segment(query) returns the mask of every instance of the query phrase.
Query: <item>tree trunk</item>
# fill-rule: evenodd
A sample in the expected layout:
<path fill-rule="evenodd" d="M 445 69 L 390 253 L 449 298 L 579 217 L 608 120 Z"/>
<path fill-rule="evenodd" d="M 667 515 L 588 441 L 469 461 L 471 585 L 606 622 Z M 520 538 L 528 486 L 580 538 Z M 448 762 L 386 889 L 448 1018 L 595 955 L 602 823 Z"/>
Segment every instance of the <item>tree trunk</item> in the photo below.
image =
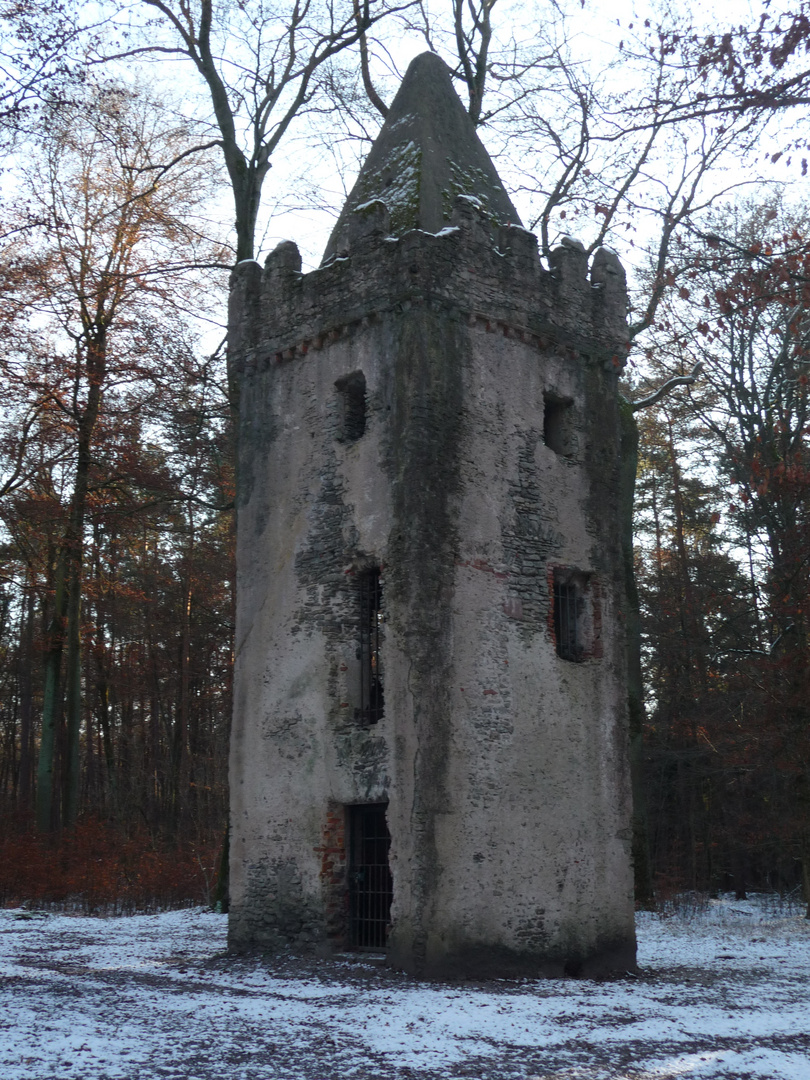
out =
<path fill-rule="evenodd" d="M 212 905 L 216 911 L 226 914 L 229 910 L 229 839 L 230 831 L 228 823 L 225 829 L 219 860 L 217 877 L 212 897 Z"/>
<path fill-rule="evenodd" d="M 81 565 L 72 567 L 68 599 L 67 632 L 66 717 L 66 750 L 63 780 L 63 824 L 70 829 L 75 823 L 78 811 L 80 776 L 80 736 L 82 699 L 81 684 L 81 629 L 80 625 L 81 603 Z"/>
<path fill-rule="evenodd" d="M 76 476 L 71 509 L 71 526 L 72 542 L 68 550 L 67 627 L 66 720 L 66 740 L 63 779 L 63 799 L 64 825 L 70 829 L 75 823 L 78 810 L 80 763 L 79 753 L 82 697 L 81 676 L 81 609 L 85 514 L 91 460 L 90 442 L 98 411 L 99 389 L 94 394 L 92 384 L 88 403 L 82 418 Z"/>
<path fill-rule="evenodd" d="M 44 833 L 54 830 L 57 823 L 54 819 L 54 779 L 57 738 L 57 726 L 60 709 L 59 687 L 64 640 L 67 599 L 65 584 L 67 558 L 64 548 L 59 556 L 57 565 L 53 616 L 48 631 L 48 647 L 45 662 L 41 735 L 37 772 L 36 821 L 38 831 Z"/>
<path fill-rule="evenodd" d="M 85 513 L 91 461 L 90 448 L 101 401 L 101 389 L 106 367 L 106 333 L 101 329 L 87 346 L 86 367 L 88 382 L 87 402 L 79 418 L 76 473 L 67 526 L 59 557 L 54 617 L 49 635 L 51 642 L 46 659 L 40 760 L 38 772 L 38 799 L 37 822 L 40 831 L 51 829 L 54 800 L 53 772 L 56 728 L 61 705 L 59 690 L 62 656 L 66 637 L 68 646 L 67 696 L 67 724 L 63 771 L 65 823 L 70 826 L 74 823 L 78 804 L 79 751 L 81 708 L 81 680 L 80 615 Z"/>
<path fill-rule="evenodd" d="M 667 420 L 668 432 L 668 445 L 673 486 L 673 509 L 675 521 L 675 540 L 679 557 L 683 595 L 683 622 L 684 640 L 687 650 L 687 656 L 691 658 L 697 671 L 701 694 L 705 697 L 707 690 L 706 658 L 704 653 L 705 635 L 699 615 L 689 571 L 689 555 L 686 547 L 683 496 L 681 486 L 681 473 L 674 442 L 674 435 L 671 422 Z M 692 688 L 692 673 L 689 671 L 690 693 L 694 696 Z"/>
<path fill-rule="evenodd" d="M 174 820 L 171 827 L 179 831 L 186 813 L 188 789 L 188 743 L 190 675 L 189 671 L 190 657 L 190 616 L 192 600 L 192 592 L 190 584 L 185 586 L 183 596 L 183 616 L 180 647 L 180 675 L 174 737 L 172 769 L 172 784 L 174 800 Z"/>
<path fill-rule="evenodd" d="M 619 483 L 622 531 L 622 540 L 626 602 L 626 648 L 631 783 L 633 800 L 633 823 L 632 850 L 636 902 L 642 907 L 649 908 L 655 903 L 650 862 L 646 803 L 644 791 L 643 727 L 645 719 L 641 662 L 641 639 L 639 605 L 634 569 L 633 544 L 633 509 L 638 456 L 638 428 L 629 405 L 622 402 L 620 406 L 621 438 L 621 469 Z"/>
<path fill-rule="evenodd" d="M 19 673 L 20 721 L 19 801 L 18 805 L 25 815 L 30 810 L 33 784 L 32 765 L 33 720 L 32 711 L 33 696 L 32 689 L 32 678 L 34 635 L 34 603 L 33 574 L 29 571 L 27 585 L 27 595 L 24 602 L 20 638 L 20 664 Z"/>

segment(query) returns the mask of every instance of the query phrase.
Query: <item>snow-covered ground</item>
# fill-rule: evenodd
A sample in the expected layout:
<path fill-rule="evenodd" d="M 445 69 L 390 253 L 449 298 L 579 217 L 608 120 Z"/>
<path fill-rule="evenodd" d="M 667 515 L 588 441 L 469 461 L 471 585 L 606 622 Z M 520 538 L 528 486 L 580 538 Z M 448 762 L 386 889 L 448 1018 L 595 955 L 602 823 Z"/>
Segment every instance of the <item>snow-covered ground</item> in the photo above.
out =
<path fill-rule="evenodd" d="M 574 980 L 439 984 L 422 983 L 364 962 L 233 960 L 225 955 L 226 918 L 199 909 L 113 919 L 0 910 L 0 1079 L 5 1080 L 396 1080 L 482 1080 L 646 1080 L 728 1078 L 751 1080 L 810 1080 L 810 926 L 800 911 L 760 897 L 744 902 L 726 899 L 679 910 L 669 916 L 641 914 L 638 919 L 640 977 L 597 983 Z"/>

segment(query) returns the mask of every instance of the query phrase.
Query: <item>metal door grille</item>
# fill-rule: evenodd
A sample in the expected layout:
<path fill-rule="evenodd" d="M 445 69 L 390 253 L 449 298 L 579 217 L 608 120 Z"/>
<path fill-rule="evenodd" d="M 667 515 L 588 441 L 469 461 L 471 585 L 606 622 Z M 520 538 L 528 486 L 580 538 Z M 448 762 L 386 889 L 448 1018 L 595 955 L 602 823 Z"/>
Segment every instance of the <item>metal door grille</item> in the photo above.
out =
<path fill-rule="evenodd" d="M 579 591 L 575 583 L 555 580 L 554 587 L 554 625 L 557 653 L 561 658 L 572 661 L 578 661 L 582 659 L 579 624 L 579 606 L 580 602 Z"/>
<path fill-rule="evenodd" d="M 386 947 L 392 897 L 392 879 L 388 862 L 390 836 L 386 822 L 386 804 L 349 806 L 350 844 L 350 893 L 351 945 L 356 948 L 382 948 Z"/>
<path fill-rule="evenodd" d="M 373 568 L 362 573 L 360 580 L 360 718 L 366 724 L 376 724 L 383 715 L 383 689 L 380 653 L 382 614 L 382 595 L 379 568 Z"/>

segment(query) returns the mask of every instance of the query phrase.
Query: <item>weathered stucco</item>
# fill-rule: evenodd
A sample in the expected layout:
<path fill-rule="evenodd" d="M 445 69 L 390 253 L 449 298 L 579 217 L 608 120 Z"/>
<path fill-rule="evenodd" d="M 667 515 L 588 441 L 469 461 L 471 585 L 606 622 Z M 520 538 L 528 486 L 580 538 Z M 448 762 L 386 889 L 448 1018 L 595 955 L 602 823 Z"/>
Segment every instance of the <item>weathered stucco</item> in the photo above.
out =
<path fill-rule="evenodd" d="M 624 275 L 614 255 L 598 252 L 590 268 L 576 243 L 558 248 L 550 272 L 541 268 L 535 238 L 514 224 L 495 229 L 488 209 L 461 195 L 454 201 L 450 226 L 436 235 L 415 229 L 393 237 L 387 208 L 379 202 L 351 218 L 347 254 L 304 276 L 295 245 L 283 244 L 266 261 L 237 266 L 231 293 L 231 376 L 240 396 L 235 704 L 232 743 L 231 943 L 233 947 L 340 949 L 347 945 L 345 807 L 386 801 L 393 889 L 389 962 L 423 975 L 592 973 L 634 965 L 622 552 L 618 509 L 619 431 L 616 381 L 626 349 Z M 384 716 L 373 726 L 358 721 L 358 575 L 371 564 L 382 568 Z M 588 652 L 579 663 L 561 658 L 555 649 L 552 590 L 558 567 L 587 581 Z M 361 372 L 365 379 L 365 432 L 348 439 L 340 381 Z M 543 433 L 549 402 L 561 404 L 560 434 Z"/>

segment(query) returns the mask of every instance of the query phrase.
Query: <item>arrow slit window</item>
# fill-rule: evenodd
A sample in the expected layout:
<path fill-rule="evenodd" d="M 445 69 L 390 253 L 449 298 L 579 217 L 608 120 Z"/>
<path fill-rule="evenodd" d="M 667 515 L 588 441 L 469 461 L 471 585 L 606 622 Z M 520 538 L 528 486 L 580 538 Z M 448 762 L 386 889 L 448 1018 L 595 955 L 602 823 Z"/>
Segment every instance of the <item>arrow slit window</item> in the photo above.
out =
<path fill-rule="evenodd" d="M 360 697 L 359 718 L 364 724 L 375 725 L 383 715 L 383 677 L 381 653 L 383 619 L 382 602 L 382 589 L 379 566 L 362 571 L 359 576 L 360 596 L 360 644 L 358 657 L 360 664 Z"/>
<path fill-rule="evenodd" d="M 338 379 L 335 383 L 339 399 L 339 426 L 338 441 L 347 443 L 356 442 L 366 433 L 366 380 L 362 371 L 357 371 Z"/>
<path fill-rule="evenodd" d="M 560 456 L 569 458 L 573 456 L 575 445 L 572 426 L 573 418 L 573 399 L 558 397 L 547 392 L 544 396 L 544 410 L 543 441 L 554 453 Z"/>

